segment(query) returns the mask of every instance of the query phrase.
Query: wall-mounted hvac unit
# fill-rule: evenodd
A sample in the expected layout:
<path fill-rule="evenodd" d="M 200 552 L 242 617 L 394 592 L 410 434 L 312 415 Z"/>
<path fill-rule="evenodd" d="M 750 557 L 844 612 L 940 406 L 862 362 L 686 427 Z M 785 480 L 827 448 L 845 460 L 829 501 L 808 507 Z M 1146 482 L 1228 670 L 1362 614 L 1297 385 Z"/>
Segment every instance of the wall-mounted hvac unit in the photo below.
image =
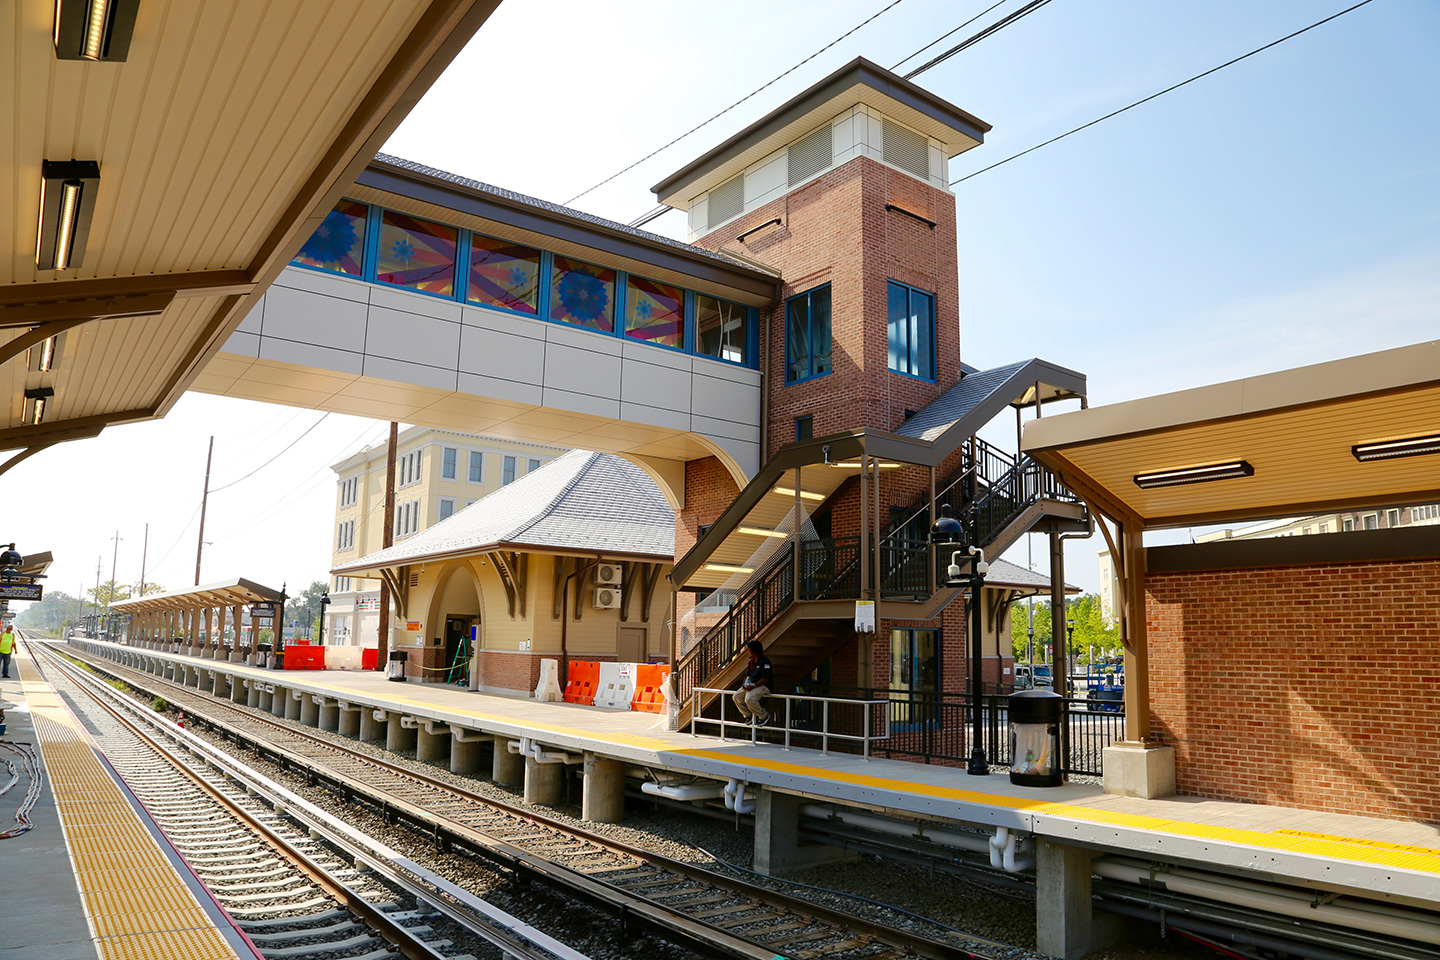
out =
<path fill-rule="evenodd" d="M 622 568 L 619 563 L 601 562 L 594 567 L 594 582 L 598 585 L 607 585 L 618 586 L 622 584 Z"/>
<path fill-rule="evenodd" d="M 593 608 L 598 609 L 618 609 L 621 604 L 621 592 L 618 588 L 610 586 L 602 586 L 595 589 L 593 595 Z"/>

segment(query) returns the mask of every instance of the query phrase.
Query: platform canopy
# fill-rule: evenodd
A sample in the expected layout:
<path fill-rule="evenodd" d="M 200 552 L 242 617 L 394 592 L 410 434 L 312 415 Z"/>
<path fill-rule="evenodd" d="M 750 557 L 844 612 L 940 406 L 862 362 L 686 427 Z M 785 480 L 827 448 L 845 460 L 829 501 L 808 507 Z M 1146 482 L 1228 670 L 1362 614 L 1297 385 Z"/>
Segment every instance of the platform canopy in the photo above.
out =
<path fill-rule="evenodd" d="M 0 221 L 0 450 L 19 450 L 0 470 L 55 442 L 95 435 L 107 425 L 156 418 L 167 412 L 440 73 L 484 22 L 499 0 L 357 0 L 341 3 L 257 3 L 250 0 L 111 0 L 110 33 L 88 40 L 85 3 L 27 2 L 7 4 L 0 46 Z"/>
<path fill-rule="evenodd" d="M 1433 502 L 1440 498 L 1440 340 L 1035 420 L 1026 424 L 1021 448 L 1057 472 L 1067 485 L 1112 519 L 1142 529 L 1297 516 L 1367 507 Z"/>
<path fill-rule="evenodd" d="M 242 578 L 198 586 L 186 590 L 152 595 L 111 604 L 112 611 L 128 615 L 163 611 L 226 607 L 262 602 L 280 602 L 284 596 L 281 592 Z"/>

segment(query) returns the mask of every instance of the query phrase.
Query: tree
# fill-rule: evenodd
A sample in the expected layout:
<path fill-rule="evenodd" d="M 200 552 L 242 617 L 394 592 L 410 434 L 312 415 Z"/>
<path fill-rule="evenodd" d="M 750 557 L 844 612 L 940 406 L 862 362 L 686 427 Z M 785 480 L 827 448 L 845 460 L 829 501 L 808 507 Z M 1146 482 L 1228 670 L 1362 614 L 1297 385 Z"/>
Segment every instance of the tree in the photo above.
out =
<path fill-rule="evenodd" d="M 307 627 L 311 628 L 312 636 L 318 624 L 321 605 L 319 597 L 329 589 L 325 581 L 315 581 L 301 593 L 287 602 L 284 612 L 284 620 L 282 626 L 287 627 L 292 623 L 297 623 L 299 632 L 303 634 Z"/>
<path fill-rule="evenodd" d="M 118 584 L 113 580 L 102 582 L 97 588 L 90 588 L 86 590 L 91 602 L 103 607 L 108 607 L 114 603 L 130 599 L 133 589 L 130 584 Z"/>
<path fill-rule="evenodd" d="M 59 590 L 47 591 L 42 600 L 31 603 L 17 615 L 16 622 L 21 627 L 52 634 L 57 634 L 76 619 L 80 603 L 77 598 Z"/>
<path fill-rule="evenodd" d="M 141 597 L 164 593 L 165 589 L 161 584 L 148 582 L 145 583 L 142 592 L 138 583 L 131 588 L 131 597 Z"/>
<path fill-rule="evenodd" d="M 1017 601 L 1010 606 L 1012 651 L 1016 660 L 1024 662 L 1027 654 L 1028 629 L 1030 625 L 1029 601 Z M 1051 615 L 1049 602 L 1036 600 L 1033 605 L 1034 647 L 1036 663 L 1048 658 L 1043 651 L 1048 650 L 1051 634 Z"/>

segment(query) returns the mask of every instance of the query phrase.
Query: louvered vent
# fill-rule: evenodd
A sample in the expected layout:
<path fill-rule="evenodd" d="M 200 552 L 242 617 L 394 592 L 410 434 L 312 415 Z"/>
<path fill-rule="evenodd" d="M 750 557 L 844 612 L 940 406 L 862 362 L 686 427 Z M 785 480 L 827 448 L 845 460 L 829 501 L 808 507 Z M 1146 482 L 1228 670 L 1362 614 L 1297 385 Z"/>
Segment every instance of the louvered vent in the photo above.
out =
<path fill-rule="evenodd" d="M 833 157 L 832 150 L 831 127 L 827 124 L 789 147 L 788 152 L 788 185 L 792 187 L 829 168 L 832 164 Z"/>
<path fill-rule="evenodd" d="M 709 194 L 707 217 L 707 227 L 713 228 L 741 214 L 744 207 L 744 175 L 742 174 L 711 190 Z"/>
<path fill-rule="evenodd" d="M 882 140 L 882 157 L 885 162 L 925 179 L 930 177 L 928 139 L 887 119 L 883 121 Z"/>
<path fill-rule="evenodd" d="M 420 573 L 412 573 L 410 576 L 409 585 L 413 588 L 418 588 L 420 580 Z"/>

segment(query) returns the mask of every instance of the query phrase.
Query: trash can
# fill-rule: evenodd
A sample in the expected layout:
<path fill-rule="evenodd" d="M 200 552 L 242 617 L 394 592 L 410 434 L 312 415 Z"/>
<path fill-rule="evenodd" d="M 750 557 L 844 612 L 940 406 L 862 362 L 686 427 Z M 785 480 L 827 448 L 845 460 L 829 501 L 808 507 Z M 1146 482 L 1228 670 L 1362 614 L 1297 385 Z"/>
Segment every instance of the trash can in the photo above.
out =
<path fill-rule="evenodd" d="M 258 643 L 255 648 L 256 666 L 262 669 L 267 669 L 270 667 L 272 652 L 272 646 L 268 643 Z"/>
<path fill-rule="evenodd" d="M 408 657 L 408 652 L 392 650 L 389 654 L 389 659 L 387 667 L 387 679 L 391 681 L 406 682 L 405 668 Z"/>
<path fill-rule="evenodd" d="M 1049 690 L 1034 689 L 1016 693 L 1009 696 L 1010 741 L 1012 761 L 1010 777 L 1012 784 L 1043 787 L 1061 785 L 1060 731 L 1063 715 L 1063 698 Z"/>

